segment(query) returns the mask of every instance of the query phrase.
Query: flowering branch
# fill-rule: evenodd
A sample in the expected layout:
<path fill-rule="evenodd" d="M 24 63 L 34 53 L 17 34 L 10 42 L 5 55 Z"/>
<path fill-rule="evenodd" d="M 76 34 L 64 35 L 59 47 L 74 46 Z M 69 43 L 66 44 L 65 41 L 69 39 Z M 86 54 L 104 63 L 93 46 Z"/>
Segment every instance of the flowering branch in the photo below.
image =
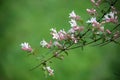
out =
<path fill-rule="evenodd" d="M 117 11 L 116 11 L 114 6 L 117 1 L 118 0 L 116 0 L 113 2 L 111 1 L 110 7 L 103 13 L 99 19 L 97 19 L 98 15 L 97 17 L 98 13 L 97 10 L 93 8 L 91 9 L 86 9 L 87 13 L 92 16 L 91 19 L 86 21 L 86 24 L 88 24 L 88 28 L 85 32 L 85 28 L 86 29 L 83 24 L 81 25 L 83 26 L 80 26 L 76 23 L 81 22 L 82 24 L 83 21 L 79 15 L 75 15 L 77 14 L 73 11 L 69 14 L 69 18 L 71 19 L 69 22 L 71 26 L 71 28 L 67 31 L 66 31 L 63 29 L 58 31 L 55 29 L 53 28 L 49 30 L 51 31 L 50 34 L 52 35 L 52 39 L 48 42 L 44 40 L 43 39 L 40 43 L 41 47 L 46 48 L 53 51 L 52 52 L 51 57 L 50 57 L 46 59 L 45 58 L 41 60 L 41 63 L 29 70 L 33 70 L 41 66 L 42 66 L 43 70 L 47 72 L 50 76 L 54 75 L 54 70 L 49 67 L 51 66 L 48 66 L 48 62 L 52 60 L 53 58 L 57 58 L 62 60 L 64 58 L 64 54 L 68 55 L 68 52 L 66 51 L 70 50 L 82 47 L 82 48 L 86 46 L 95 43 L 99 43 L 95 45 L 105 45 L 111 42 L 113 42 L 117 44 L 120 44 L 120 43 L 115 40 L 118 40 L 120 36 L 119 30 L 118 32 L 117 29 L 120 25 L 120 23 L 118 23 Z M 31 54 L 35 53 L 31 46 L 27 43 L 26 42 L 21 44 L 22 48 L 22 50 L 29 52 Z M 94 6 L 99 7 L 100 4 L 102 4 L 102 0 L 94 1 L 96 0 L 91 0 Z M 105 28 L 106 24 L 110 24 L 109 23 L 116 25 L 115 26 L 112 30 Z"/>

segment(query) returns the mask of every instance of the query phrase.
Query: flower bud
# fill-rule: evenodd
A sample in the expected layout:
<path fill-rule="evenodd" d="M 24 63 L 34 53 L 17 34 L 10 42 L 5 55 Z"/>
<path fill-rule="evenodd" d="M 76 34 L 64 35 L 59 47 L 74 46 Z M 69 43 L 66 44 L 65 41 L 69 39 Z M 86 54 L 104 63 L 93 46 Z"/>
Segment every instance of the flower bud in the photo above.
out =
<path fill-rule="evenodd" d="M 53 76 L 54 74 L 54 70 L 49 67 L 51 66 L 47 66 L 42 68 L 47 71 L 49 74 L 49 76 Z"/>
<path fill-rule="evenodd" d="M 94 9 L 86 9 L 87 12 L 91 15 L 95 15 L 96 14 L 96 10 Z"/>
<path fill-rule="evenodd" d="M 109 34 L 111 34 L 111 31 L 108 29 L 106 29 L 106 32 Z"/>

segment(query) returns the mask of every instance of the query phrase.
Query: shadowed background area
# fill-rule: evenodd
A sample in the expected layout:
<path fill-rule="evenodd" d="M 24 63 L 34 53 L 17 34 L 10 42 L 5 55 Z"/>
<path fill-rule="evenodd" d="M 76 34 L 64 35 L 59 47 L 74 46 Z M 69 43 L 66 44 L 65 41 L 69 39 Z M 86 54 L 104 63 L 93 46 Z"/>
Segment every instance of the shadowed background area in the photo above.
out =
<path fill-rule="evenodd" d="M 34 48 L 38 48 L 39 50 L 39 55 L 45 52 L 47 52 L 48 51 L 42 48 L 41 49 L 39 42 L 43 39 L 49 40 L 51 38 L 49 29 L 52 28 L 56 28 L 57 30 L 65 28 L 64 29 L 66 30 L 70 28 L 70 24 L 67 22 L 71 19 L 68 18 L 70 12 L 73 10 L 78 14 L 79 14 L 85 22 L 90 16 L 87 14 L 86 9 L 88 8 L 92 8 L 92 3 L 91 5 L 90 0 L 37 0 L 0 0 L 0 80 L 120 80 L 120 46 L 112 43 L 105 46 L 101 47 L 86 46 L 83 50 L 80 48 L 72 50 L 69 51 L 69 56 L 65 56 L 65 59 L 62 61 L 55 59 L 54 59 L 52 64 L 51 65 L 52 67 L 55 71 L 55 76 L 46 78 L 45 77 L 42 70 L 38 68 L 32 71 L 28 70 L 39 63 L 39 59 L 36 58 L 36 56 L 28 56 L 26 55 L 28 54 L 21 50 L 20 43 L 26 41 L 24 42 L 29 42 L 32 47 Z M 119 8 L 119 3 L 115 5 Z"/>

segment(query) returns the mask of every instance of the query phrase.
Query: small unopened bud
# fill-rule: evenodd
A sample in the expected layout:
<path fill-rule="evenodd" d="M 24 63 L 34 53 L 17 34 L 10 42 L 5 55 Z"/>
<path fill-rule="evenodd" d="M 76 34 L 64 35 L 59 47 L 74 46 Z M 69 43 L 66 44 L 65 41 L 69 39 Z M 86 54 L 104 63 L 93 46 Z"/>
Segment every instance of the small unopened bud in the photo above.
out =
<path fill-rule="evenodd" d="M 74 33 L 73 35 L 72 33 L 71 38 L 74 43 L 78 43 L 77 37 L 76 39 Z"/>
<path fill-rule="evenodd" d="M 83 31 L 84 29 L 84 27 L 82 26 L 80 26 L 79 31 Z"/>
<path fill-rule="evenodd" d="M 99 27 L 99 30 L 103 32 L 104 32 L 104 27 L 102 26 L 103 27 Z"/>
<path fill-rule="evenodd" d="M 118 30 L 114 35 L 114 39 L 116 39 L 120 37 L 120 32 Z"/>
<path fill-rule="evenodd" d="M 57 53 L 59 52 L 55 52 L 54 56 L 59 59 L 62 60 L 64 59 L 64 55 L 61 55 Z"/>
<path fill-rule="evenodd" d="M 111 34 L 111 31 L 108 29 L 106 29 L 106 32 L 109 34 Z"/>
<path fill-rule="evenodd" d="M 96 10 L 94 9 L 86 9 L 87 12 L 91 15 L 95 15 L 96 14 Z"/>

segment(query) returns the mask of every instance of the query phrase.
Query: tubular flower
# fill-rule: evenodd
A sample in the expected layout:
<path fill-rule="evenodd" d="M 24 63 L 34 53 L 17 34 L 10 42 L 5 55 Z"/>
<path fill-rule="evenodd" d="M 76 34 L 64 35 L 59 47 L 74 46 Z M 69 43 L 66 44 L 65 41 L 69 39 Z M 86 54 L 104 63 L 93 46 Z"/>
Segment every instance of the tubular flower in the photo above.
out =
<path fill-rule="evenodd" d="M 86 22 L 87 23 L 91 23 L 93 27 L 94 26 L 95 27 L 96 26 L 97 27 L 101 25 L 99 24 L 101 23 L 97 22 L 96 17 L 92 17 L 91 19 Z"/>
<path fill-rule="evenodd" d="M 51 29 L 52 32 L 51 33 L 53 37 L 53 39 L 60 40 L 65 40 L 67 38 L 66 35 L 67 34 L 64 30 L 64 29 L 59 31 L 58 33 L 55 29 Z"/>
<path fill-rule="evenodd" d="M 86 22 L 87 23 L 92 23 L 97 22 L 96 19 L 96 17 L 92 17 L 91 19 Z"/>
<path fill-rule="evenodd" d="M 72 27 L 77 26 L 77 24 L 75 20 L 73 19 L 72 18 L 70 22 L 69 20 L 69 22 L 71 26 Z"/>
<path fill-rule="evenodd" d="M 80 20 L 80 16 L 76 15 L 77 14 L 73 11 L 69 14 L 69 18 L 76 20 Z"/>
<path fill-rule="evenodd" d="M 68 37 L 66 35 L 68 34 L 63 30 L 65 29 L 61 30 L 58 32 L 59 38 L 59 40 L 64 40 Z"/>
<path fill-rule="evenodd" d="M 45 47 L 49 44 L 44 40 L 43 39 L 40 43 L 40 45 L 43 47 Z"/>
<path fill-rule="evenodd" d="M 53 39 L 59 39 L 59 36 L 56 30 L 57 29 L 52 29 L 54 28 L 50 29 L 51 33 L 53 37 Z"/>
<path fill-rule="evenodd" d="M 48 43 L 44 40 L 43 39 L 40 43 L 40 44 L 42 47 L 51 48 L 52 44 L 52 41 L 51 41 Z"/>
<path fill-rule="evenodd" d="M 52 44 L 55 46 L 61 49 L 62 47 L 62 45 L 57 41 L 56 41 Z"/>
<path fill-rule="evenodd" d="M 93 18 L 93 16 L 91 19 L 86 22 L 87 23 L 91 23 L 93 27 L 94 28 L 95 28 L 100 31 L 103 32 L 104 32 L 104 27 L 101 25 L 105 22 L 101 23 L 97 22 L 96 17 Z M 94 30 L 94 29 L 93 28 L 93 30 Z"/>
<path fill-rule="evenodd" d="M 96 0 L 98 1 L 92 0 L 91 1 L 95 6 L 99 6 L 102 0 Z"/>
<path fill-rule="evenodd" d="M 111 12 L 107 14 L 106 14 L 103 19 L 104 20 L 107 22 L 117 23 L 118 21 L 117 16 L 115 16 L 115 12 Z"/>
<path fill-rule="evenodd" d="M 25 42 L 23 43 L 21 43 L 22 50 L 30 52 L 32 52 L 32 50 L 33 50 L 29 44 L 30 43 Z"/>
<path fill-rule="evenodd" d="M 71 27 L 68 31 L 68 33 L 75 33 L 75 30 L 72 28 Z"/>
<path fill-rule="evenodd" d="M 73 30 L 78 31 L 83 31 L 84 29 L 84 27 L 82 26 L 78 27 L 80 26 L 75 26 L 74 25 Z"/>
<path fill-rule="evenodd" d="M 48 67 L 43 67 L 43 69 L 47 71 L 49 74 L 49 76 L 53 76 L 54 74 L 54 70 L 49 67 L 51 66 L 46 66 Z"/>
<path fill-rule="evenodd" d="M 74 11 L 73 11 L 69 14 L 69 18 L 76 18 L 77 15 L 76 15 Z"/>
<path fill-rule="evenodd" d="M 78 43 L 77 37 L 76 39 L 74 33 L 73 35 L 72 33 L 71 38 L 74 43 Z"/>

